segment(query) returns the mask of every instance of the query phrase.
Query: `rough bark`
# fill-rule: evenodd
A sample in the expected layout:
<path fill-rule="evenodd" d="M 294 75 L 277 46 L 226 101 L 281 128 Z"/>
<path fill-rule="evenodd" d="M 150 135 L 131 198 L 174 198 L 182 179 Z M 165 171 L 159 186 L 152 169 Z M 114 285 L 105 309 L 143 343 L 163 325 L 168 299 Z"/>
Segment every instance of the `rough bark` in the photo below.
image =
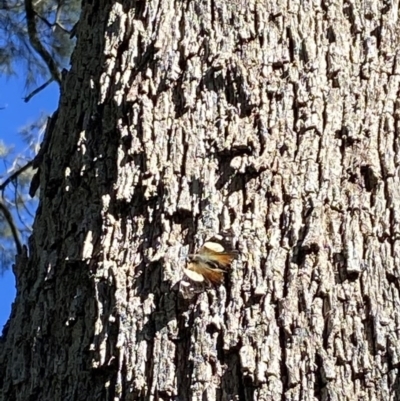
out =
<path fill-rule="evenodd" d="M 40 165 L 41 198 L 28 255 L 21 255 L 16 266 L 18 295 L 1 344 L 0 380 L 2 400 L 400 400 L 398 379 L 400 354 L 399 321 L 400 184 L 399 179 L 399 28 L 398 3 L 355 1 L 234 1 L 212 0 L 179 2 L 135 1 L 115 2 L 85 0 L 71 69 L 64 81 L 58 116 Z M 181 298 L 177 289 L 187 254 L 193 252 L 209 236 L 224 229 L 232 229 L 240 256 L 221 287 L 203 292 L 188 302 Z"/>

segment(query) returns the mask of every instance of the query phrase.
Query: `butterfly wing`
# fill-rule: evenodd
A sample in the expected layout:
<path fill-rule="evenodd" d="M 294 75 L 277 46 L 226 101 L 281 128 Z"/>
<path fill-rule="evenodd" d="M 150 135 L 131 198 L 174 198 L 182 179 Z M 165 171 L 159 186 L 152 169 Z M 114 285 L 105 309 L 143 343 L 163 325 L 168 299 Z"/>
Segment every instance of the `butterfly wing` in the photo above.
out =
<path fill-rule="evenodd" d="M 186 270 L 189 270 L 189 275 L 187 272 L 186 275 L 191 279 L 195 278 L 194 282 L 195 281 L 204 281 L 199 278 L 203 276 L 206 281 L 215 285 L 221 284 L 223 280 L 224 276 L 224 270 L 219 269 L 210 267 L 208 264 L 201 261 L 197 261 L 195 262 L 190 262 Z M 196 275 L 191 274 L 194 272 Z"/>
<path fill-rule="evenodd" d="M 215 243 L 205 243 L 203 247 L 199 251 L 198 255 L 202 260 L 211 264 L 218 267 L 225 269 L 229 268 L 230 265 L 237 255 L 236 251 L 224 251 L 222 247 L 222 251 L 217 251 L 211 248 L 211 244 Z"/>
<path fill-rule="evenodd" d="M 198 282 L 206 281 L 211 284 L 218 285 L 222 283 L 224 278 L 224 273 L 226 272 L 237 255 L 237 251 L 231 250 L 227 251 L 224 246 L 224 245 L 219 242 L 214 242 L 214 240 L 209 240 L 201 247 L 197 254 L 191 256 L 191 261 L 185 270 L 185 274 L 191 279 Z"/>

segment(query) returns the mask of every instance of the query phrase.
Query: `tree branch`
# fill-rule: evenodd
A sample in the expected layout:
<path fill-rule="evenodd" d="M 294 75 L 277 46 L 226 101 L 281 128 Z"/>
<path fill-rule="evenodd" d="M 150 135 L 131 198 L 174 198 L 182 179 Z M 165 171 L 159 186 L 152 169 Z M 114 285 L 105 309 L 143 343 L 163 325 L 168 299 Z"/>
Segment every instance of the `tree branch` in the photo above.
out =
<path fill-rule="evenodd" d="M 24 98 L 24 102 L 26 103 L 30 101 L 32 97 L 33 97 L 47 87 L 50 83 L 54 81 L 53 77 L 52 79 L 51 77 L 50 79 L 39 87 L 37 88 L 33 91 L 27 96 Z"/>
<path fill-rule="evenodd" d="M 4 191 L 4 190 L 8 184 L 18 177 L 21 174 L 29 168 L 32 167 L 33 161 L 34 160 L 31 160 L 25 165 L 10 175 L 0 186 L 0 191 Z"/>
<path fill-rule="evenodd" d="M 49 22 L 46 18 L 42 17 L 40 14 L 35 11 L 34 11 L 36 16 L 44 22 L 47 26 L 47 27 L 52 28 L 53 28 L 53 24 Z"/>
<path fill-rule="evenodd" d="M 64 33 L 68 34 L 72 33 L 64 27 L 58 22 L 51 23 L 45 18 L 35 11 L 35 15 L 44 22 L 47 26 L 48 27 L 52 29 L 53 31 L 54 27 L 56 27 L 63 31 Z"/>
<path fill-rule="evenodd" d="M 27 25 L 30 42 L 32 46 L 41 57 L 47 66 L 54 80 L 60 84 L 61 84 L 61 77 L 57 65 L 52 57 L 42 44 L 38 37 L 35 20 L 36 13 L 32 4 L 32 0 L 25 0 L 25 9 L 27 21 Z"/>
<path fill-rule="evenodd" d="M 22 244 L 19 237 L 19 233 L 14 221 L 14 220 L 10 212 L 6 206 L 2 201 L 0 198 L 0 210 L 3 214 L 12 232 L 18 255 L 22 253 Z"/>

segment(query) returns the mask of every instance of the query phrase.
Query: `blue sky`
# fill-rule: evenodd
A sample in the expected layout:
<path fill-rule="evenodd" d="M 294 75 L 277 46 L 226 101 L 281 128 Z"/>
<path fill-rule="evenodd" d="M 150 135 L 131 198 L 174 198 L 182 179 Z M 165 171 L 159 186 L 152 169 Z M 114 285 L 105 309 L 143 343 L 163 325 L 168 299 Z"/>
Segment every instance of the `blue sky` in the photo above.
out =
<path fill-rule="evenodd" d="M 0 140 L 7 145 L 14 145 L 16 153 L 22 152 L 26 146 L 18 132 L 19 129 L 27 124 L 36 120 L 42 112 L 50 115 L 57 109 L 59 93 L 57 85 L 53 83 L 44 90 L 35 96 L 26 104 L 22 98 L 28 94 L 24 87 L 25 81 L 23 77 L 19 78 L 17 77 L 5 78 L 0 76 L 0 107 L 5 109 L 0 110 Z M 0 336 L 3 326 L 9 318 L 11 309 L 11 305 L 15 297 L 15 281 L 11 267 L 2 275 L 0 275 Z"/>

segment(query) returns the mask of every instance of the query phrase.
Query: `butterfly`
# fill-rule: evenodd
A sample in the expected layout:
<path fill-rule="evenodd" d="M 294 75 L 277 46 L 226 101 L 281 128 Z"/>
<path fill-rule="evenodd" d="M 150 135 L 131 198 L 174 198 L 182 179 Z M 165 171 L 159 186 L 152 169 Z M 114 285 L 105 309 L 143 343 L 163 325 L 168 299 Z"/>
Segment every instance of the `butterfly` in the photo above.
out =
<path fill-rule="evenodd" d="M 215 242 L 211 241 L 206 241 L 196 254 L 190 256 L 191 259 L 183 273 L 193 281 L 198 282 L 205 281 L 210 284 L 216 285 L 220 285 L 224 279 L 224 275 L 229 268 L 232 262 L 237 257 L 237 252 L 233 250 L 227 251 L 221 243 Z"/>

